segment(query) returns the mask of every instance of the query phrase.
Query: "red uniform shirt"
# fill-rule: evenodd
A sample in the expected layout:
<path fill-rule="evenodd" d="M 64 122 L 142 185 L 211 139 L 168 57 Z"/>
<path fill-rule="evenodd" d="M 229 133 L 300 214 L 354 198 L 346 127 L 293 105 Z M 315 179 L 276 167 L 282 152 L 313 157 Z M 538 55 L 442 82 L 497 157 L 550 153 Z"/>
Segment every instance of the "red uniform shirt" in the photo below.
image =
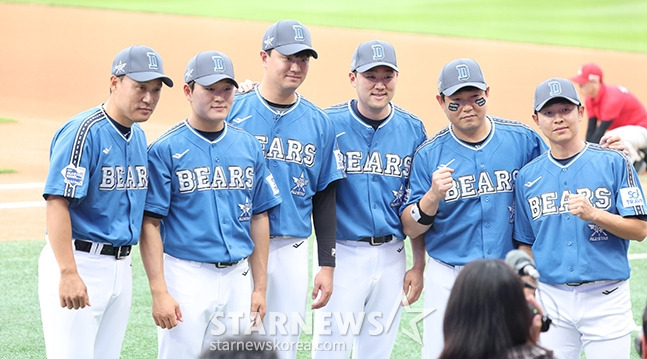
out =
<path fill-rule="evenodd" d="M 647 128 L 647 112 L 638 99 L 625 88 L 621 86 L 601 84 L 600 90 L 595 98 L 586 97 L 586 110 L 589 118 L 595 117 L 601 121 L 612 121 L 609 130 L 619 127 L 628 125 L 641 126 Z"/>

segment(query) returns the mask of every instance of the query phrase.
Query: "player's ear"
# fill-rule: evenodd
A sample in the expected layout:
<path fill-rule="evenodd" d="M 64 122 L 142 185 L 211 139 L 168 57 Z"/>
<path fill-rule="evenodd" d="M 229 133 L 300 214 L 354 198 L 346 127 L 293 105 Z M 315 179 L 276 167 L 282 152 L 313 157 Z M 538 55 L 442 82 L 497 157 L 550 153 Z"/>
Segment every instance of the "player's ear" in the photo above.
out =
<path fill-rule="evenodd" d="M 188 84 L 184 84 L 183 89 L 185 96 L 187 99 L 187 100 L 191 101 L 192 97 L 192 90 L 190 85 Z"/>
<path fill-rule="evenodd" d="M 441 106 L 444 104 L 444 96 L 440 94 L 436 95 L 436 98 L 438 102 Z"/>
<path fill-rule="evenodd" d="M 115 90 L 117 86 L 120 82 L 121 80 L 118 76 L 112 75 L 111 76 L 109 81 L 110 85 L 110 93 L 111 93 Z"/>
<path fill-rule="evenodd" d="M 536 113 L 532 115 L 532 117 L 534 121 L 537 125 L 538 127 L 539 125 L 539 118 L 537 113 Z"/>
<path fill-rule="evenodd" d="M 350 72 L 349 73 L 349 78 L 350 82 L 353 87 L 356 87 L 357 73 L 352 71 Z"/>

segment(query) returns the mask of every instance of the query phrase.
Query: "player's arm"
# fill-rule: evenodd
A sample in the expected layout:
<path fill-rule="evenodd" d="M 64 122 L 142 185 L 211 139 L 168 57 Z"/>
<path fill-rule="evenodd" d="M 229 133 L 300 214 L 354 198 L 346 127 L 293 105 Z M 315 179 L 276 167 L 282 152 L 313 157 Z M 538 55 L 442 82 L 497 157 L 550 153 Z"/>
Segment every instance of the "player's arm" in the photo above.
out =
<path fill-rule="evenodd" d="M 593 222 L 608 232 L 618 237 L 630 240 L 642 241 L 647 235 L 647 222 L 637 217 L 623 217 L 620 215 L 611 213 L 604 210 L 593 207 L 590 202 L 585 196 L 578 194 L 570 194 L 568 197 L 568 204 L 570 213 L 577 216 L 585 221 Z"/>
<path fill-rule="evenodd" d="M 49 241 L 60 270 L 59 297 L 61 307 L 66 307 L 69 309 L 76 309 L 83 308 L 90 305 L 89 297 L 87 292 L 87 288 L 78 272 L 74 256 L 72 245 L 72 231 L 71 220 L 69 210 L 69 203 L 67 199 L 63 197 L 54 195 L 48 195 L 46 199 L 46 221 Z"/>
<path fill-rule="evenodd" d="M 313 300 L 312 309 L 317 309 L 326 305 L 332 295 L 333 285 L 333 278 L 335 263 L 334 250 L 336 246 L 336 182 L 332 182 L 322 191 L 316 193 L 313 197 L 313 222 L 316 238 L 320 271 L 315 275 L 312 293 L 311 295 Z"/>
<path fill-rule="evenodd" d="M 269 248 L 269 219 L 267 211 L 253 215 L 250 224 L 250 234 L 254 244 L 254 248 L 249 258 L 249 264 L 251 269 L 253 280 L 253 287 L 250 312 L 252 316 L 253 325 L 260 325 L 266 313 L 266 296 L 267 274 L 267 268 Z"/>
<path fill-rule="evenodd" d="M 402 305 L 410 305 L 416 302 L 420 296 L 424 286 L 424 282 L 425 256 L 426 252 L 425 247 L 424 235 L 409 239 L 412 251 L 413 265 L 405 274 L 403 291 L 406 296 L 406 303 L 404 300 Z"/>
<path fill-rule="evenodd" d="M 446 192 L 453 186 L 452 174 L 454 170 L 447 167 L 436 169 L 432 176 L 432 183 L 430 188 L 417 203 L 413 203 L 406 207 L 401 216 L 402 223 L 404 232 L 408 237 L 413 238 L 417 237 L 425 233 L 431 226 L 438 209 L 439 203 L 444 199 Z"/>
<path fill-rule="evenodd" d="M 179 322 L 183 321 L 181 311 L 179 305 L 169 293 L 167 287 L 164 276 L 163 253 L 163 246 L 160 233 L 161 219 L 146 214 L 143 219 L 140 241 L 140 250 L 142 262 L 147 275 L 153 303 L 152 308 L 152 314 L 156 325 L 164 329 L 170 329 L 176 326 Z"/>

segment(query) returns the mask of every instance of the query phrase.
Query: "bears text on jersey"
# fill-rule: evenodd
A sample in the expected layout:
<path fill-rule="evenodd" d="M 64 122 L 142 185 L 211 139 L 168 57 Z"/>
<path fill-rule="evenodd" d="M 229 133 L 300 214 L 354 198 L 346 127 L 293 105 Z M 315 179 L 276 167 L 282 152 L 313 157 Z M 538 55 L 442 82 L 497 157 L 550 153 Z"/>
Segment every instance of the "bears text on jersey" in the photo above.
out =
<path fill-rule="evenodd" d="M 539 195 L 530 197 L 527 200 L 531 214 L 532 219 L 535 220 L 542 216 L 565 213 L 569 211 L 568 206 L 568 196 L 573 192 L 565 190 L 560 193 L 554 191 L 543 193 Z M 576 193 L 585 196 L 589 201 L 593 207 L 604 210 L 608 210 L 611 206 L 612 202 L 612 191 L 605 187 L 600 187 L 593 190 L 586 188 L 577 188 Z"/>
<path fill-rule="evenodd" d="M 124 166 L 102 166 L 101 170 L 102 172 L 102 179 L 98 189 L 103 190 L 107 190 L 144 189 L 148 188 L 148 172 L 146 166 L 142 165 L 138 165 L 133 167 L 129 165 L 126 169 Z"/>
<path fill-rule="evenodd" d="M 452 188 L 447 191 L 445 198 L 446 203 L 458 200 L 462 198 L 471 198 L 487 194 L 492 194 L 504 192 L 512 192 L 514 187 L 514 182 L 517 176 L 518 170 L 510 172 L 506 170 L 494 170 L 492 176 L 488 171 L 483 171 L 478 174 L 478 178 L 473 174 L 459 176 L 452 181 Z"/>
<path fill-rule="evenodd" d="M 228 166 L 226 169 L 221 166 L 214 166 L 212 172 L 210 167 L 203 166 L 192 169 L 180 169 L 175 171 L 178 181 L 178 189 L 180 193 L 189 193 L 194 191 L 213 190 L 242 189 L 252 189 L 254 184 L 254 168 L 250 166 L 243 168 L 239 166 Z"/>
<path fill-rule="evenodd" d="M 408 177 L 411 168 L 412 156 L 406 156 L 403 158 L 397 154 L 388 153 L 383 156 L 380 152 L 370 152 L 364 157 L 363 151 L 347 151 L 344 157 L 346 162 L 345 166 L 347 174 L 376 174 L 397 177 Z"/>
<path fill-rule="evenodd" d="M 261 135 L 254 136 L 258 139 L 262 146 L 266 159 L 276 160 L 301 164 L 305 164 L 307 167 L 311 167 L 315 164 L 316 146 L 311 143 L 304 144 L 300 141 L 296 139 L 287 139 L 284 144 L 283 138 L 274 136 L 268 146 L 268 137 Z"/>

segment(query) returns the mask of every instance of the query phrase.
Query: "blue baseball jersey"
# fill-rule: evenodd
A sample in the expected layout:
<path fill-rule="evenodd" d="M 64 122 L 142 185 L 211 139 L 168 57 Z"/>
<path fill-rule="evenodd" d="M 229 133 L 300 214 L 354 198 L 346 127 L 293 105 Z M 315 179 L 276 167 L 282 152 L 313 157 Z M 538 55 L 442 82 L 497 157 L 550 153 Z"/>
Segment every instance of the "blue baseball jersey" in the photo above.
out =
<path fill-rule="evenodd" d="M 330 183 L 343 177 L 343 166 L 338 148 L 332 123 L 324 112 L 305 98 L 297 94 L 297 102 L 285 111 L 279 112 L 273 109 L 262 97 L 257 87 L 252 91 L 236 96 L 233 107 L 227 119 L 231 123 L 244 129 L 256 137 L 262 146 L 269 170 L 273 174 L 284 201 L 269 211 L 270 229 L 272 236 L 309 237 L 312 231 L 311 220 L 313 195 L 325 189 Z"/>
<path fill-rule="evenodd" d="M 504 258 L 507 252 L 513 249 L 513 199 L 514 182 L 519 169 L 536 157 L 547 150 L 547 146 L 538 134 L 527 125 L 514 121 L 489 116 L 485 119 L 491 122 L 492 128 L 488 137 L 479 146 L 472 146 L 458 139 L 452 131 L 452 127 L 448 126 L 421 145 L 414 155 L 409 185 L 409 197 L 401 209 L 420 200 L 430 188 L 433 172 L 442 167 L 454 168 L 452 188 L 447 192 L 444 200 L 440 201 L 434 223 L 425 234 L 426 251 L 432 257 L 452 265 L 462 265 L 479 258 Z"/>
<path fill-rule="evenodd" d="M 200 262 L 233 262 L 249 256 L 252 252 L 254 245 L 250 235 L 250 222 L 252 215 L 264 212 L 280 203 L 281 198 L 272 176 L 267 169 L 259 143 L 246 131 L 227 124 L 219 137 L 212 142 L 201 135 L 184 120 L 174 126 L 149 145 L 150 186 L 146 199 L 146 210 L 162 216 L 161 234 L 165 252 L 176 258 Z"/>
<path fill-rule="evenodd" d="M 148 183 L 146 145 L 145 134 L 138 124 L 132 124 L 130 136 L 126 137 L 113 125 L 101 105 L 76 115 L 62 126 L 53 137 L 50 149 L 50 165 L 43 196 L 52 195 L 62 196 L 70 200 L 69 207 L 73 238 L 120 246 L 137 244 L 140 234 L 145 200 Z"/>
<path fill-rule="evenodd" d="M 423 123 L 416 116 L 393 104 L 390 115 L 375 129 L 359 118 L 348 101 L 331 107 L 325 110 L 334 124 L 339 147 L 344 159 L 346 179 L 336 184 L 337 240 L 357 240 L 363 237 L 394 235 L 398 238 L 405 238 L 398 212 L 404 200 L 407 180 L 410 172 L 413 155 L 417 147 L 427 139 Z"/>
<path fill-rule="evenodd" d="M 517 174 L 516 193 L 514 239 L 531 245 L 541 282 L 553 284 L 601 280 L 625 280 L 629 278 L 630 270 L 627 254 L 629 241 L 618 237 L 604 230 L 594 223 L 585 221 L 569 213 L 567 194 L 576 193 L 586 195 L 593 207 L 623 216 L 639 216 L 645 221 L 646 208 L 640 181 L 630 161 L 619 152 L 602 148 L 598 145 L 588 143 L 582 152 L 565 165 L 560 164 L 547 153 L 528 164 Z"/>

